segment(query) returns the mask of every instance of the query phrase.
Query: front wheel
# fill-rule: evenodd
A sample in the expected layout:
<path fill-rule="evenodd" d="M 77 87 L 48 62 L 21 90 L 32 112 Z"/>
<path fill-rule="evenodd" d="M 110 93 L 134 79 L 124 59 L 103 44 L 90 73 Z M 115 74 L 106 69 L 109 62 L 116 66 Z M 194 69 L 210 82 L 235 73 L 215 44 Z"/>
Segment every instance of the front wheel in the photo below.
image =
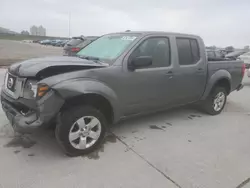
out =
<path fill-rule="evenodd" d="M 203 109 L 206 110 L 204 111 L 211 115 L 215 115 L 220 114 L 222 110 L 223 110 L 227 100 L 227 93 L 225 89 L 221 87 L 216 87 L 211 93 L 206 100 L 203 105 Z"/>
<path fill-rule="evenodd" d="M 90 153 L 99 147 L 103 140 L 105 135 L 106 129 L 106 120 L 103 114 L 98 110 L 93 107 L 89 106 L 77 106 L 67 110 L 62 113 L 60 120 L 56 128 L 56 137 L 58 142 L 68 156 L 77 156 Z"/>

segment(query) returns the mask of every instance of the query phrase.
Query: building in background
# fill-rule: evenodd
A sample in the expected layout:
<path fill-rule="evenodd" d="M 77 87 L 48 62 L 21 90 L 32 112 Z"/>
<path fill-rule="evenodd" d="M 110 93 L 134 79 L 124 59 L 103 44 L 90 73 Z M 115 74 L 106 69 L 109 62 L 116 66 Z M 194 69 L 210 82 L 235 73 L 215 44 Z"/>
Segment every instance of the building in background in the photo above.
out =
<path fill-rule="evenodd" d="M 40 36 L 46 36 L 46 29 L 42 26 L 40 25 L 38 28 L 39 37 Z"/>
<path fill-rule="evenodd" d="M 23 30 L 22 32 L 21 30 L 21 35 L 29 35 L 29 32 L 25 30 Z"/>
<path fill-rule="evenodd" d="M 37 35 L 37 27 L 36 26 L 32 26 L 30 29 L 30 34 L 33 35 Z"/>
<path fill-rule="evenodd" d="M 46 29 L 42 26 L 40 25 L 39 27 L 34 25 L 30 28 L 30 33 L 31 35 L 40 36 L 46 36 Z"/>

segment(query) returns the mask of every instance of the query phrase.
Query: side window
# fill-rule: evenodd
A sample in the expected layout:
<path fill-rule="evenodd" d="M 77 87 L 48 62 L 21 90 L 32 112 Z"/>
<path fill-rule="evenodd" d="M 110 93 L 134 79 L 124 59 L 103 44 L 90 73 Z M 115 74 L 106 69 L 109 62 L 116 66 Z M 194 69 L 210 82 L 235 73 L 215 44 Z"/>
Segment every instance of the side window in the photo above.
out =
<path fill-rule="evenodd" d="M 182 38 L 178 38 L 176 39 L 177 43 L 178 52 L 179 60 L 179 64 L 182 65 L 189 65 L 197 63 L 197 62 L 200 58 L 199 46 L 198 45 L 197 40 L 193 39 Z"/>
<path fill-rule="evenodd" d="M 222 54 L 218 51 L 215 51 L 216 58 L 223 58 Z"/>
<path fill-rule="evenodd" d="M 198 40 L 192 39 L 190 41 L 191 47 L 193 58 L 193 60 L 195 63 L 199 61 L 200 59 L 200 54 L 199 47 L 197 41 Z"/>
<path fill-rule="evenodd" d="M 141 56 L 151 56 L 153 60 L 152 64 L 153 65 L 148 68 L 165 67 L 167 67 L 171 65 L 170 54 L 170 46 L 169 39 L 164 37 L 153 37 L 155 38 L 151 38 L 147 39 L 140 44 L 134 51 L 131 55 L 130 58 L 130 59 L 135 58 Z"/>

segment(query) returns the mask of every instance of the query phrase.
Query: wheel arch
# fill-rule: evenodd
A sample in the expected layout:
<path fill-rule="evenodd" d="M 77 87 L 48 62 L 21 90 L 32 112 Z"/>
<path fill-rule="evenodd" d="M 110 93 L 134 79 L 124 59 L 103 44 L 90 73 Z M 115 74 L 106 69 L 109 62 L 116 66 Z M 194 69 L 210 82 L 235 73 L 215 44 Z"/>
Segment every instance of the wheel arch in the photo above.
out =
<path fill-rule="evenodd" d="M 217 81 L 214 85 L 212 89 L 212 90 L 217 87 L 221 87 L 225 89 L 227 93 L 227 95 L 229 95 L 231 90 L 231 85 L 229 79 L 225 78 L 222 78 L 218 80 Z"/>
<path fill-rule="evenodd" d="M 227 95 L 229 95 L 231 91 L 231 75 L 228 71 L 224 70 L 219 70 L 221 71 L 218 71 L 211 76 L 207 83 L 207 86 L 204 93 L 202 97 L 202 100 L 205 100 L 208 96 L 214 89 L 215 88 L 219 86 L 225 88 L 227 92 Z"/>
<path fill-rule="evenodd" d="M 106 117 L 108 117 L 109 123 L 113 123 L 118 121 L 120 119 L 121 115 L 119 102 L 118 98 L 116 94 L 109 86 L 104 83 L 100 82 L 96 80 L 69 80 L 64 82 L 63 82 L 54 86 L 53 87 L 54 90 L 60 94 L 65 101 L 61 109 L 63 110 L 63 109 L 67 108 L 71 105 L 73 105 L 86 104 L 91 105 L 97 108 L 107 115 L 108 112 L 109 116 Z"/>
<path fill-rule="evenodd" d="M 83 94 L 67 98 L 62 106 L 60 110 L 61 112 L 66 110 L 72 107 L 72 106 L 87 105 L 92 106 L 99 110 L 101 112 L 102 112 L 109 124 L 112 124 L 114 121 L 114 110 L 111 104 L 108 99 L 107 99 L 103 96 L 99 94 L 93 93 L 87 93 Z"/>

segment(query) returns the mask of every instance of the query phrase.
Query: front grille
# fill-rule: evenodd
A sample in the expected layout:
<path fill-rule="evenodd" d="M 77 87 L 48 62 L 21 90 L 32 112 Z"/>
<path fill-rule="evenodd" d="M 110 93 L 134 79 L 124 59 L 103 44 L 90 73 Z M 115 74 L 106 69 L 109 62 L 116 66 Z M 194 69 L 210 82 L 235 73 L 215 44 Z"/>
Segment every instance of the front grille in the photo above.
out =
<path fill-rule="evenodd" d="M 5 91 L 8 95 L 15 99 L 19 98 L 22 94 L 23 84 L 25 80 L 24 78 L 20 78 L 8 72 L 5 77 L 5 81 L 4 85 Z"/>
<path fill-rule="evenodd" d="M 14 76 L 10 74 L 8 74 L 7 77 L 7 87 L 10 91 L 15 92 L 16 88 L 16 82 L 17 78 Z"/>

